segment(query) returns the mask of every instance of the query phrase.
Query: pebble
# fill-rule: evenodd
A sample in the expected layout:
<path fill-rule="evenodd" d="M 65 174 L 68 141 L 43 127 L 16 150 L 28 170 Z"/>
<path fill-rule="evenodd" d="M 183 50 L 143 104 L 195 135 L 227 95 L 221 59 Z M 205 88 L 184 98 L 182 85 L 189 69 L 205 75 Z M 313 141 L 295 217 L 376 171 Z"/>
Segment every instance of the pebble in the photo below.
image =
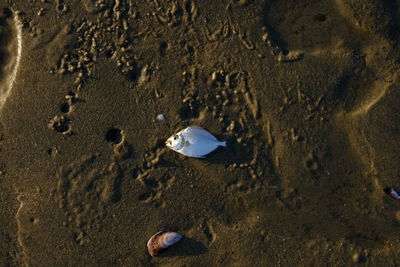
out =
<path fill-rule="evenodd" d="M 162 114 L 158 114 L 157 117 L 158 120 L 164 120 L 167 118 Z"/>
<path fill-rule="evenodd" d="M 268 33 L 264 33 L 266 34 L 263 34 L 262 39 L 262 41 L 266 42 L 269 41 L 269 37 Z"/>

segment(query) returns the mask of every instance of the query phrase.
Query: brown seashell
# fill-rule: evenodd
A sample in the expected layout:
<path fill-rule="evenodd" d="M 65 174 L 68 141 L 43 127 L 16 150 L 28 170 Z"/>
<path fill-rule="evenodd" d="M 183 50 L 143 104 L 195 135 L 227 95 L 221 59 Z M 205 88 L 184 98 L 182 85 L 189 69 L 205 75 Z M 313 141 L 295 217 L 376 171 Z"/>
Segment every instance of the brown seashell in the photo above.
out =
<path fill-rule="evenodd" d="M 147 243 L 147 245 L 148 251 L 151 256 L 155 256 L 159 254 L 161 252 L 177 242 L 182 239 L 183 236 L 181 234 L 174 232 L 168 232 L 162 231 L 155 234 L 151 237 Z"/>

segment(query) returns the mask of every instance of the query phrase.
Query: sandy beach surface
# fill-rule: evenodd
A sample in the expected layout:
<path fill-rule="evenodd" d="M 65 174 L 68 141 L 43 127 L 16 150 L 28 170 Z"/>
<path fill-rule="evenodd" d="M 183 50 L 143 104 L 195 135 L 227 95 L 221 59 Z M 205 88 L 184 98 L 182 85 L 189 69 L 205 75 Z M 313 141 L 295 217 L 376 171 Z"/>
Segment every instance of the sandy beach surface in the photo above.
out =
<path fill-rule="evenodd" d="M 399 1 L 353 0 L 306 1 L 208 0 L 1 0 L 0 8 L 0 266 L 359 266 L 400 266 L 400 201 L 389 197 L 384 191 L 387 186 L 400 191 L 400 98 Z M 165 147 L 165 139 L 190 125 L 199 125 L 229 145 L 219 148 L 203 159 L 185 157 Z M 156 257 L 149 256 L 145 243 L 158 231 L 173 231 L 184 235 L 183 239 Z"/>

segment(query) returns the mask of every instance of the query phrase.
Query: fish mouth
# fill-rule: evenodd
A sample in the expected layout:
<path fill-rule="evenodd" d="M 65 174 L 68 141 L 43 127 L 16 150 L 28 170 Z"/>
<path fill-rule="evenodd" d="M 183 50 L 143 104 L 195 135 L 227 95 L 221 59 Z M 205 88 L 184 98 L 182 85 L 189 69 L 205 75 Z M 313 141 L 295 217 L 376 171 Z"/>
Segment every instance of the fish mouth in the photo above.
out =
<path fill-rule="evenodd" d="M 168 141 L 165 141 L 165 143 L 168 147 L 168 145 L 172 145 L 172 142 L 170 140 L 166 140 Z"/>

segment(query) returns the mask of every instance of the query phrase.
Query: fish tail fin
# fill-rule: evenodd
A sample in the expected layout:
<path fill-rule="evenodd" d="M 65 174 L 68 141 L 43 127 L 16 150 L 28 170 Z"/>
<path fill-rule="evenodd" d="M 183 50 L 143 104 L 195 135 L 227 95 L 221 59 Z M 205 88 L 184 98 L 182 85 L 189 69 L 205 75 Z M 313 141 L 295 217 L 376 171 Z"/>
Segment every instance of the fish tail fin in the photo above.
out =
<path fill-rule="evenodd" d="M 226 145 L 226 141 L 222 141 L 221 143 L 220 141 L 220 146 L 226 147 L 227 143 Z"/>

